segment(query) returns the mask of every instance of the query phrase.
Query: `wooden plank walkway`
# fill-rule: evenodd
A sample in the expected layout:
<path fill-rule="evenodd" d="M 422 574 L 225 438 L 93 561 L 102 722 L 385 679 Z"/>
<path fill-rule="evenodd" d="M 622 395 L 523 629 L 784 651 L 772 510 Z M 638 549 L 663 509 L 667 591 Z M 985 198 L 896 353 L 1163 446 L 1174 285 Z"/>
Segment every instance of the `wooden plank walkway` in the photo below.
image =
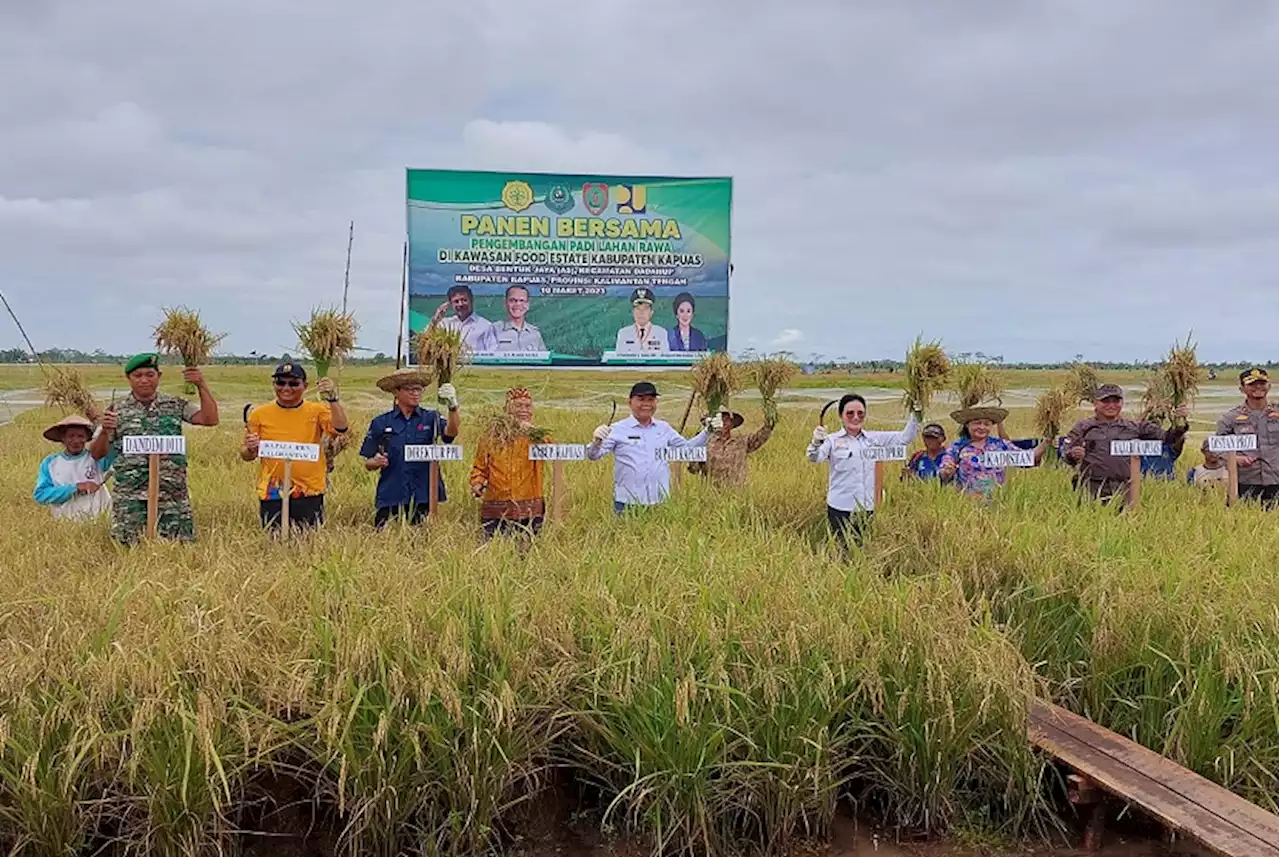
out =
<path fill-rule="evenodd" d="M 1028 737 L 1034 745 L 1046 751 L 1115 796 L 1137 806 L 1172 829 L 1186 835 L 1219 854 L 1231 857 L 1280 857 L 1280 818 L 1160 755 L 1063 708 L 1037 700 L 1029 705 Z"/>

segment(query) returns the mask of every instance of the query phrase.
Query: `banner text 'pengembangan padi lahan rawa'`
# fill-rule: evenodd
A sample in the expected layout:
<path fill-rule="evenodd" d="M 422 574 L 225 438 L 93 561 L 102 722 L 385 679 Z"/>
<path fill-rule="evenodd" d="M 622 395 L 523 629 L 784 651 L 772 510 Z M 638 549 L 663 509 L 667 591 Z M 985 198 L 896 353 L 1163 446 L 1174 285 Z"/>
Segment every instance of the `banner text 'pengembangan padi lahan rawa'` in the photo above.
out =
<path fill-rule="evenodd" d="M 490 172 L 407 170 L 408 307 L 410 336 L 421 333 L 444 304 L 439 323 L 460 330 L 477 364 L 540 365 L 688 365 L 710 351 L 727 350 L 732 179 Z"/>

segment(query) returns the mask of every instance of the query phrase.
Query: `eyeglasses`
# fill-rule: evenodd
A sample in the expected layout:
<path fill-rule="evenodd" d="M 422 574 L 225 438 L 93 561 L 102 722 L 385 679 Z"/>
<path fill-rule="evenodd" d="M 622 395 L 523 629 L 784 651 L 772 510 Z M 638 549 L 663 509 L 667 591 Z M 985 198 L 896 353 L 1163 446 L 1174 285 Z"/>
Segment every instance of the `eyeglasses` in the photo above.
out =
<path fill-rule="evenodd" d="M 866 415 L 866 411 L 858 409 L 850 409 L 852 410 L 845 411 L 843 415 L 850 417 L 856 416 L 863 417 Z"/>
<path fill-rule="evenodd" d="M 422 386 L 410 385 L 400 386 L 400 390 L 406 393 L 413 394 L 421 394 L 424 388 Z"/>
<path fill-rule="evenodd" d="M 278 378 L 273 380 L 276 387 L 281 387 L 296 388 L 302 386 L 302 381 L 295 379 L 284 379 Z"/>

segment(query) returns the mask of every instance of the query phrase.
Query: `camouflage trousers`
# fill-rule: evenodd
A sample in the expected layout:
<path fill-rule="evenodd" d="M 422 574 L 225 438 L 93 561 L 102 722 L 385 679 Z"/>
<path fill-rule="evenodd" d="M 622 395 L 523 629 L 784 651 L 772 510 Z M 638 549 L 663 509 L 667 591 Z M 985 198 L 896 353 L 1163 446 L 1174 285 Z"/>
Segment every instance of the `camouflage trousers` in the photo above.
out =
<path fill-rule="evenodd" d="M 145 535 L 147 519 L 147 499 L 122 499 L 116 496 L 113 500 L 110 535 L 116 542 L 127 545 L 137 544 Z M 188 497 L 174 500 L 162 500 L 158 503 L 157 526 L 157 538 L 186 542 L 195 541 L 194 519 Z"/>

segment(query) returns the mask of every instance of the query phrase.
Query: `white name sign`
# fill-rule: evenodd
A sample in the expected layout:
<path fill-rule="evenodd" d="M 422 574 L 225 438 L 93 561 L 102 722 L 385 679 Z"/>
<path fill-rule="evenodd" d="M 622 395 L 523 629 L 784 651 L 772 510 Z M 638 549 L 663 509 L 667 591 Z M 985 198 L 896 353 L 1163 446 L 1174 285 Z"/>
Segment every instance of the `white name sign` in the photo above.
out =
<path fill-rule="evenodd" d="M 165 436 L 125 436 L 122 440 L 122 450 L 124 455 L 138 455 L 165 454 L 182 455 L 186 453 L 185 437 L 180 435 L 167 435 Z"/>
<path fill-rule="evenodd" d="M 1212 435 L 1208 437 L 1208 447 L 1211 452 L 1253 451 L 1257 449 L 1257 436 L 1253 434 L 1244 434 L 1242 435 Z"/>
<path fill-rule="evenodd" d="M 530 444 L 528 460 L 535 461 L 579 461 L 586 460 L 586 446 L 581 444 Z"/>
<path fill-rule="evenodd" d="M 1160 456 L 1163 451 L 1163 445 L 1161 441 L 1155 440 L 1117 440 L 1110 443 L 1110 455 L 1115 456 Z"/>
<path fill-rule="evenodd" d="M 980 462 L 983 467 L 990 468 L 1021 467 L 1035 467 L 1033 450 L 1011 450 L 1009 451 L 997 451 L 983 453 L 980 457 Z"/>
<path fill-rule="evenodd" d="M 318 444 L 263 440 L 259 442 L 258 453 L 260 458 L 304 461 L 315 462 L 319 460 L 320 448 Z"/>
<path fill-rule="evenodd" d="M 658 447 L 655 451 L 656 460 L 663 462 L 705 462 L 707 458 L 707 450 L 705 446 L 697 447 Z"/>
<path fill-rule="evenodd" d="M 864 448 L 861 455 L 863 459 L 875 461 L 895 461 L 907 459 L 906 445 L 871 445 Z"/>
<path fill-rule="evenodd" d="M 460 445 L 418 444 L 404 446 L 404 461 L 409 462 L 446 461 L 463 461 L 463 449 Z"/>

